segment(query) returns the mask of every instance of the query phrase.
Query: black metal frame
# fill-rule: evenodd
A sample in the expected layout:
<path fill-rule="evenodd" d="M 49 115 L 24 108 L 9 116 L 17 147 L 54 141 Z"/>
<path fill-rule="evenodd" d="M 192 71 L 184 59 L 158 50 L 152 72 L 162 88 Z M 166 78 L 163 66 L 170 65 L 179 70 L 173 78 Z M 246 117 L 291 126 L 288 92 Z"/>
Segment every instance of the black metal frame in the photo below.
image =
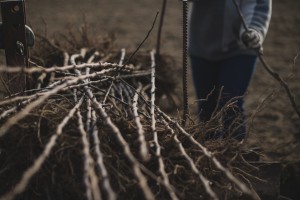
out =
<path fill-rule="evenodd" d="M 29 52 L 27 46 L 26 36 L 25 29 L 26 19 L 25 4 L 25 0 L 6 0 L 0 2 L 2 14 L 2 20 L 1 35 L 0 33 L 2 46 L 5 51 L 6 58 L 6 62 L 7 66 L 12 67 L 16 66 L 23 67 L 28 67 L 29 65 L 28 60 L 29 56 Z M 12 75 L 10 73 L 7 77 L 8 82 L 7 84 L 9 88 L 11 93 L 21 92 L 26 89 L 26 76 L 23 74 Z"/>

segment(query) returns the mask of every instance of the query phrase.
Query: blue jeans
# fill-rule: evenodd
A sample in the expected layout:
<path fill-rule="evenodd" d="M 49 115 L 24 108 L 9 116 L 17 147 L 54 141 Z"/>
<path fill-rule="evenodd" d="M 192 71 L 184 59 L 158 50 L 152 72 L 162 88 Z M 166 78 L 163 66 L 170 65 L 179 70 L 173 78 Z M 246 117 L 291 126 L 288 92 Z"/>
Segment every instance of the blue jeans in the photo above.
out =
<path fill-rule="evenodd" d="M 223 124 L 224 129 L 221 135 L 223 137 L 229 136 L 240 140 L 244 138 L 246 134 L 246 127 L 244 121 L 243 107 L 244 101 L 244 95 L 247 89 L 255 68 L 257 57 L 252 55 L 239 55 L 226 59 L 218 61 L 211 61 L 190 55 L 193 80 L 198 100 L 198 107 L 199 119 L 205 122 L 210 120 L 214 111 L 219 111 L 229 102 L 234 102 L 234 106 L 230 106 L 229 109 L 224 109 Z"/>

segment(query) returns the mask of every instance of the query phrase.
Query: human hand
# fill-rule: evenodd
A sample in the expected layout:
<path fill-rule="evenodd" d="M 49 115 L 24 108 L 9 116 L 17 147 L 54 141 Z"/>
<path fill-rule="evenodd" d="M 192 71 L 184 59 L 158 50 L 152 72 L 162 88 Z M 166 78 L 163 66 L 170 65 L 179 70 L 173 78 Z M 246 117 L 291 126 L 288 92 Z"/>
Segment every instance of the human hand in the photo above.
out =
<path fill-rule="evenodd" d="M 262 43 L 262 38 L 261 34 L 257 31 L 253 29 L 250 29 L 244 32 L 243 33 L 241 39 L 242 37 L 242 40 L 246 47 L 254 49 L 257 49 L 261 47 Z"/>

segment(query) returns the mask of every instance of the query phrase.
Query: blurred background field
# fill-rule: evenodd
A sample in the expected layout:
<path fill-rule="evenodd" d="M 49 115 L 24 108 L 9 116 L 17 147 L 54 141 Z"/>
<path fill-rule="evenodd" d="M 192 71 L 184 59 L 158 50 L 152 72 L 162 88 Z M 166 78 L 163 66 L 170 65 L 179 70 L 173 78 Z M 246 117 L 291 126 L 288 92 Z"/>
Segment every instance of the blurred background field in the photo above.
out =
<path fill-rule="evenodd" d="M 88 25 L 89 34 L 95 37 L 99 35 L 109 35 L 116 39 L 115 49 L 125 48 L 129 50 L 135 50 L 146 35 L 151 26 L 156 13 L 161 7 L 162 0 L 140 0 L 136 1 L 128 0 L 70 0 L 66 1 L 56 0 L 27 0 L 27 22 L 36 33 L 50 38 L 69 29 L 79 29 L 85 21 Z M 295 185 L 300 184 L 300 121 L 293 109 L 285 93 L 276 81 L 258 64 L 256 71 L 247 95 L 246 108 L 249 119 L 250 134 L 248 142 L 248 146 L 260 146 L 264 160 L 270 161 L 275 160 L 282 161 L 288 170 L 287 178 L 294 177 Z M 300 14 L 300 0 L 273 0 L 273 15 L 268 35 L 264 45 L 264 56 L 269 64 L 286 79 L 297 101 L 300 106 L 300 62 L 298 56 L 300 49 Z M 181 83 L 180 69 L 181 67 L 182 35 L 181 1 L 170 0 L 168 2 L 162 36 L 162 46 L 161 52 L 171 55 L 176 61 L 174 66 L 178 71 L 178 83 Z M 157 24 L 142 48 L 147 49 L 155 48 L 156 42 Z M 191 116 L 195 116 L 195 97 L 191 81 L 189 77 L 189 99 Z M 172 111 L 181 110 L 181 88 L 178 86 L 176 95 L 178 99 L 178 108 Z M 0 65 L 4 63 L 3 51 L 1 53 Z"/>

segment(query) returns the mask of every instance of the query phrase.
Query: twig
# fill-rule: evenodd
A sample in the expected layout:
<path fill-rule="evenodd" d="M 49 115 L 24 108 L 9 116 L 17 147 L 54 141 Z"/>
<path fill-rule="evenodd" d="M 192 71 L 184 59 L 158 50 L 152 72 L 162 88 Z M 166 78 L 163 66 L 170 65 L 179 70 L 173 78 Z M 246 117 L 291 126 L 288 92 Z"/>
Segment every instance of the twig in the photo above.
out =
<path fill-rule="evenodd" d="M 125 48 L 122 48 L 121 51 L 121 55 L 119 63 L 119 66 L 122 66 L 125 58 L 126 52 Z"/>
<path fill-rule="evenodd" d="M 90 132 L 91 127 L 90 129 L 91 122 L 92 112 L 91 101 L 88 97 L 87 102 L 87 108 L 86 123 L 86 128 L 87 132 Z M 86 68 L 86 74 L 88 75 L 90 72 L 90 68 Z M 87 82 L 90 83 L 90 82 L 89 78 Z"/>
<path fill-rule="evenodd" d="M 0 128 L 0 137 L 4 136 L 10 128 L 20 120 L 27 116 L 30 111 L 37 107 L 41 104 L 45 102 L 50 96 L 55 94 L 60 91 L 64 88 L 76 83 L 81 80 L 83 80 L 87 78 L 94 77 L 98 75 L 104 74 L 111 71 L 115 71 L 111 69 L 107 69 L 98 72 L 94 72 L 93 74 L 78 76 L 80 77 L 73 78 L 60 85 L 59 85 L 45 93 L 41 96 L 29 104 L 18 113 L 12 117 L 7 120 Z"/>
<path fill-rule="evenodd" d="M 133 171 L 135 175 L 139 182 L 140 187 L 142 190 L 144 194 L 146 199 L 150 200 L 155 199 L 153 194 L 149 186 L 148 186 L 146 177 L 143 175 L 139 166 L 139 163 L 130 150 L 129 145 L 123 137 L 118 127 L 112 122 L 110 117 L 109 116 L 105 111 L 102 105 L 103 104 L 100 104 L 89 90 L 86 90 L 87 94 L 92 101 L 95 107 L 100 113 L 102 118 L 112 130 L 115 133 L 118 140 L 123 149 L 125 155 L 126 155 L 130 162 L 133 166 Z"/>
<path fill-rule="evenodd" d="M 254 199 L 256 199 L 256 197 L 250 189 L 243 183 L 235 177 L 234 177 L 232 173 L 227 169 L 213 156 L 212 152 L 211 152 L 197 141 L 198 140 L 195 140 L 193 136 L 187 133 L 179 124 L 179 123 L 173 120 L 158 108 L 157 107 L 156 111 L 163 115 L 165 119 L 176 126 L 179 131 L 187 137 L 188 137 L 191 142 L 197 146 L 203 151 L 204 155 L 213 161 L 214 165 L 226 175 L 229 180 L 230 180 L 238 186 L 244 193 L 249 195 Z"/>
<path fill-rule="evenodd" d="M 214 110 L 213 111 L 211 117 L 213 118 L 218 110 L 219 108 L 220 103 L 222 100 L 222 98 L 224 86 L 223 85 L 220 89 L 219 94 L 217 99 L 217 103 Z"/>
<path fill-rule="evenodd" d="M 60 85 L 50 91 L 46 93 L 42 96 L 35 100 L 29 104 L 23 109 L 18 113 L 12 117 L 7 120 L 0 128 L 0 137 L 4 136 L 10 128 L 14 125 L 20 120 L 27 116 L 31 110 L 32 110 L 37 107 L 41 104 L 45 102 L 51 95 L 55 94 L 60 90 L 66 86 L 67 86 L 66 82 L 65 84 Z"/>
<path fill-rule="evenodd" d="M 45 73 L 57 72 L 61 71 L 62 72 L 73 69 L 81 69 L 89 67 L 90 68 L 98 68 L 102 69 L 116 67 L 114 68 L 129 69 L 133 69 L 132 65 L 127 65 L 119 66 L 118 64 L 114 63 L 102 62 L 98 62 L 100 63 L 85 63 L 74 66 L 75 65 L 71 65 L 56 67 L 45 68 L 37 67 L 25 68 L 19 67 L 7 68 L 4 66 L 0 66 L 0 72 L 15 73 L 23 72 L 29 74 L 38 73 L 36 72 Z"/>
<path fill-rule="evenodd" d="M 92 63 L 95 58 L 101 54 L 97 51 L 95 52 L 94 53 L 94 54 L 89 58 L 87 62 L 88 64 Z"/>
<path fill-rule="evenodd" d="M 83 181 L 85 185 L 86 195 L 87 200 L 93 200 L 91 186 L 90 177 L 89 173 L 91 169 L 90 163 L 89 152 L 89 148 L 86 146 L 89 146 L 84 135 L 86 134 L 81 132 L 83 132 L 80 127 L 79 129 L 81 133 L 82 142 L 83 146 L 83 152 L 84 158 L 83 160 L 84 164 Z M 81 114 L 77 111 L 78 121 L 79 119 L 79 115 Z M 81 117 L 81 121 L 82 121 L 82 117 L 80 116 Z"/>
<path fill-rule="evenodd" d="M 101 195 L 100 190 L 98 186 L 98 178 L 94 170 L 94 161 L 91 156 L 89 151 L 90 147 L 87 134 L 83 126 L 82 117 L 79 111 L 77 111 L 77 113 L 79 120 L 79 128 L 82 135 L 82 141 L 84 145 L 84 149 L 83 149 L 85 157 L 85 170 L 86 170 L 84 179 L 86 184 L 87 193 L 87 197 L 89 198 L 90 192 L 89 186 L 91 186 L 94 199 L 96 200 L 100 200 L 101 199 Z M 81 54 L 76 54 L 72 55 L 70 60 L 72 64 L 76 65 L 75 59 L 81 57 L 82 59 L 85 55 L 86 51 L 86 49 L 82 49 Z M 91 113 L 91 102 L 90 97 L 88 100 L 90 105 L 89 106 L 87 115 L 87 125 L 88 129 L 90 127 Z M 76 69 L 75 72 L 80 76 L 81 76 L 81 72 L 80 71 Z M 84 90 L 90 91 L 90 89 L 88 86 L 84 86 Z M 89 69 L 91 68 L 87 68 L 86 71 L 86 75 L 88 75 L 90 70 Z M 85 83 L 89 82 L 89 79 L 87 79 L 82 81 Z"/>
<path fill-rule="evenodd" d="M 153 139 L 155 143 L 156 149 L 156 153 L 155 151 L 156 156 L 158 159 L 159 167 L 159 171 L 162 176 L 164 184 L 166 188 L 169 193 L 170 197 L 174 200 L 175 199 L 177 200 L 178 198 L 175 193 L 174 189 L 171 185 L 167 174 L 165 170 L 165 166 L 161 153 L 161 147 L 159 143 L 158 138 L 156 127 L 155 108 L 155 74 L 156 70 L 155 69 L 156 65 L 155 60 L 155 50 L 152 50 L 150 54 L 151 54 L 151 71 L 152 69 L 151 78 L 151 106 L 150 110 L 151 116 L 151 128 L 153 135 Z"/>
<path fill-rule="evenodd" d="M 256 176 L 254 176 L 250 174 L 239 168 L 235 167 L 234 167 L 231 169 L 238 171 L 243 174 L 249 177 L 258 181 L 262 183 L 268 183 L 268 181 L 260 178 Z"/>
<path fill-rule="evenodd" d="M 166 120 L 162 118 L 162 122 L 171 133 L 174 137 L 174 140 L 179 150 L 184 157 L 188 162 L 189 165 L 191 169 L 199 178 L 203 184 L 206 191 L 212 199 L 217 200 L 219 199 L 215 192 L 212 189 L 210 185 L 211 182 L 206 178 L 203 175 L 198 169 L 192 158 L 189 156 L 182 144 L 178 138 L 177 134 L 175 132 L 166 121 Z"/>
<path fill-rule="evenodd" d="M 25 101 L 20 102 L 18 105 L 8 109 L 8 110 L 3 111 L 0 116 L 0 120 L 5 118 L 9 115 L 16 112 L 18 109 L 20 107 L 28 104 L 38 97 L 40 95 L 30 95 L 32 96 L 23 97 L 19 97 L 15 98 L 12 100 L 8 100 L 1 102 L 0 101 L 0 106 L 7 104 L 14 103 L 12 102 L 23 100 Z"/>
<path fill-rule="evenodd" d="M 104 105 L 110 92 L 114 84 L 114 80 L 113 78 L 108 89 L 107 90 L 103 100 L 102 102 Z"/>
<path fill-rule="evenodd" d="M 300 110 L 297 105 L 295 101 L 295 99 L 288 85 L 279 74 L 272 69 L 266 62 L 262 53 L 262 50 L 260 49 L 256 49 L 256 52 L 263 66 L 266 70 L 275 80 L 279 82 L 280 85 L 284 88 L 292 106 L 300 119 Z M 241 10 L 239 6 L 238 5 L 237 0 L 233 0 L 238 13 L 241 19 L 244 29 L 247 31 L 250 29 L 248 28 Z"/>
<path fill-rule="evenodd" d="M 69 58 L 69 54 L 66 52 L 64 52 L 63 56 L 64 54 L 64 66 L 67 66 L 68 64 Z"/>
<path fill-rule="evenodd" d="M 28 184 L 31 179 L 39 170 L 44 162 L 51 152 L 56 143 L 57 139 L 62 133 L 62 131 L 65 126 L 74 115 L 76 111 L 81 105 L 83 101 L 82 97 L 79 102 L 72 108 L 68 114 L 57 127 L 56 132 L 54 135 L 52 135 L 49 141 L 46 145 L 44 151 L 40 155 L 35 161 L 32 166 L 29 167 L 23 174 L 21 179 L 18 183 L 14 188 L 13 190 L 0 197 L 0 200 L 13 200 L 17 195 L 22 193 L 26 188 Z"/>
<path fill-rule="evenodd" d="M 38 78 L 37 82 L 38 84 L 37 85 L 37 89 L 40 89 L 45 78 L 46 78 L 47 74 L 46 73 L 42 73 Z"/>
<path fill-rule="evenodd" d="M 97 158 L 96 162 L 99 167 L 100 170 L 103 183 L 103 186 L 106 190 L 106 192 L 108 196 L 108 200 L 116 200 L 117 197 L 110 184 L 109 177 L 108 173 L 103 161 L 103 155 L 100 150 L 100 142 L 98 134 L 98 130 L 96 124 L 96 119 L 97 121 L 96 114 L 96 113 L 93 109 L 92 114 L 92 125 L 93 129 L 92 133 L 93 139 L 95 146 L 95 153 L 97 157 Z"/>
<path fill-rule="evenodd" d="M 119 88 L 121 88 L 122 92 L 124 95 L 122 95 L 126 98 L 126 102 L 130 103 L 131 101 L 131 94 L 130 96 L 131 91 L 130 88 L 126 87 L 125 83 L 124 85 L 123 82 L 120 82 L 119 84 Z"/>
<path fill-rule="evenodd" d="M 98 186 L 98 178 L 95 172 L 94 167 L 94 161 L 90 153 L 90 146 L 87 133 L 84 129 L 83 123 L 82 116 L 79 110 L 77 110 L 78 123 L 79 127 L 78 126 L 79 132 L 80 132 L 82 137 L 81 137 L 83 145 L 84 165 L 84 171 L 85 169 L 84 176 L 84 181 L 86 185 L 87 194 L 88 200 L 101 200 L 101 195 L 100 190 Z M 93 199 L 92 197 L 93 194 Z"/>
<path fill-rule="evenodd" d="M 133 98 L 132 109 L 133 109 L 133 113 L 135 120 L 136 125 L 137 127 L 137 131 L 139 136 L 138 139 L 140 143 L 140 154 L 143 160 L 145 161 L 149 160 L 149 154 L 146 141 L 145 138 L 145 133 L 139 116 L 138 111 L 137 102 L 138 104 L 138 97 L 139 97 L 138 93 L 141 91 L 142 87 L 141 83 L 139 83 L 139 86 Z"/>
<path fill-rule="evenodd" d="M 295 99 L 288 85 L 279 74 L 273 71 L 271 67 L 267 64 L 262 54 L 259 54 L 259 58 L 264 67 L 274 79 L 278 81 L 283 88 L 285 89 L 286 93 L 287 94 L 291 104 L 297 114 L 300 120 L 300 111 L 295 101 Z"/>
<path fill-rule="evenodd" d="M 153 29 L 156 22 L 156 20 L 158 16 L 159 12 L 157 12 L 151 27 L 143 41 L 141 42 L 137 48 L 130 56 L 124 64 L 125 65 L 129 63 L 133 57 L 138 51 L 140 48 L 148 38 Z"/>
<path fill-rule="evenodd" d="M 147 200 L 148 199 L 154 199 L 154 196 L 149 187 L 146 179 L 142 173 L 139 167 L 139 163 L 138 162 L 131 152 L 128 144 L 125 140 L 121 134 L 119 130 L 112 122 L 110 118 L 105 111 L 102 106 L 96 99 L 92 92 L 91 91 L 88 87 L 85 87 L 85 90 L 90 99 L 93 101 L 94 106 L 99 110 L 101 115 L 106 122 L 112 129 L 116 134 L 119 141 L 123 147 L 125 155 L 127 155 L 128 158 L 131 162 L 133 166 L 133 170 L 135 174 L 137 179 L 139 180 L 140 186 Z M 79 71 L 76 72 L 80 75 Z"/>

